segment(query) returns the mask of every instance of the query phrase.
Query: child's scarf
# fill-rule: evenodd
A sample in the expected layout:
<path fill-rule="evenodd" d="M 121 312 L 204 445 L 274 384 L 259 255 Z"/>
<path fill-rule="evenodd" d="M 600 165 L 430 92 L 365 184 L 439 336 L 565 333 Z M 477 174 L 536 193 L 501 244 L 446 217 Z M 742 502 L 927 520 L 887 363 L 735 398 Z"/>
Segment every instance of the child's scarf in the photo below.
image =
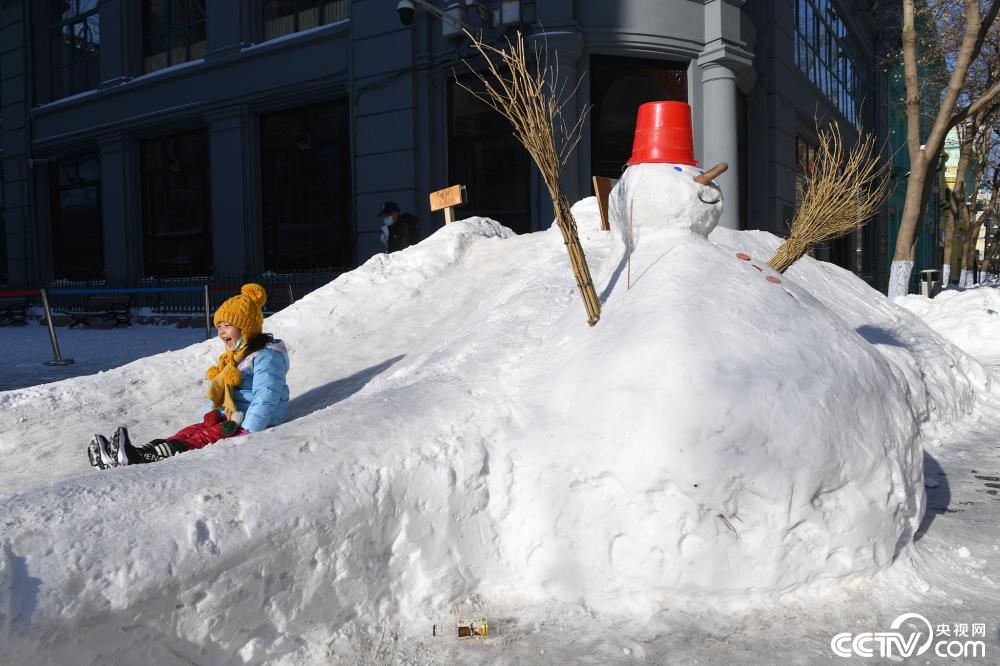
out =
<path fill-rule="evenodd" d="M 241 339 L 235 349 L 226 351 L 220 356 L 217 364 L 212 366 L 207 370 L 206 375 L 210 382 L 207 392 L 206 398 L 211 401 L 214 409 L 223 407 L 227 420 L 233 420 L 233 414 L 237 412 L 236 406 L 232 396 L 232 389 L 241 383 L 242 375 L 238 366 L 246 354 L 247 346 Z"/>

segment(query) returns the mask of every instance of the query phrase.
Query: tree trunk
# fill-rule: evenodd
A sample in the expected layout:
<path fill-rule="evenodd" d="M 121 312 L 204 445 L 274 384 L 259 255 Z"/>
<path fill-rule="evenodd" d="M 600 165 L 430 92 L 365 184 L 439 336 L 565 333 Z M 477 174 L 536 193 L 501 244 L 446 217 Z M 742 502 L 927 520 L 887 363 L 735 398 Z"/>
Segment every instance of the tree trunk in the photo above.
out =
<path fill-rule="evenodd" d="M 983 37 L 1000 9 L 1000 1 L 992 0 L 983 22 L 979 0 L 964 0 L 965 12 L 965 26 L 962 42 L 955 59 L 951 75 L 933 126 L 925 143 L 920 140 L 920 92 L 915 23 L 914 0 L 903 0 L 902 46 L 906 95 L 907 141 L 911 170 L 891 268 L 888 295 L 890 299 L 907 294 L 913 263 L 910 257 L 910 250 L 925 209 L 931 182 L 928 172 L 931 165 L 936 161 L 948 129 L 972 113 L 978 112 L 982 108 L 984 98 L 994 99 L 1000 92 L 996 85 L 969 106 L 956 114 L 955 109 L 968 73 L 969 65 L 981 50 Z"/>
<path fill-rule="evenodd" d="M 980 268 L 981 272 L 987 275 L 995 264 L 997 259 L 1000 254 L 1000 244 L 995 239 L 987 247 L 984 256 L 982 264 Z"/>
<path fill-rule="evenodd" d="M 926 206 L 926 201 L 933 181 L 927 178 L 928 172 L 925 155 L 919 154 L 916 163 L 923 163 L 920 168 L 911 165 L 911 173 L 907 185 L 902 216 L 893 259 L 891 266 L 888 295 L 890 299 L 907 294 L 913 265 L 913 252 L 916 240 L 916 232 L 919 220 Z"/>
<path fill-rule="evenodd" d="M 952 253 L 952 247 L 955 231 L 955 215 L 951 209 L 949 200 L 949 208 L 946 212 L 946 222 L 943 234 L 943 244 L 941 276 L 941 285 L 942 289 L 946 289 L 950 282 L 951 264 L 950 258 Z"/>
<path fill-rule="evenodd" d="M 1000 180 L 1000 168 L 994 168 L 991 196 L 983 214 L 977 220 L 972 221 L 978 206 L 979 186 L 983 179 L 980 171 L 973 191 L 970 205 L 966 206 L 965 214 L 967 219 L 971 222 L 969 235 L 963 256 L 963 269 L 967 271 L 975 271 L 976 248 L 979 236 L 984 224 L 989 218 L 996 205 Z M 982 264 L 987 258 L 986 247 L 979 268 L 980 275 L 984 272 Z M 966 273 L 969 284 L 982 281 L 982 276 L 974 276 L 975 279 L 970 279 Z M 981 170 L 985 168 L 985 164 L 979 164 Z M 986 132 L 991 132 L 991 128 L 984 128 Z"/>
<path fill-rule="evenodd" d="M 973 281 L 971 273 L 974 269 L 974 263 L 973 259 L 982 222 L 971 222 L 971 216 L 975 206 L 965 206 L 966 210 L 965 217 L 969 220 L 967 236 L 964 244 L 962 256 L 962 270 L 965 280 L 960 286 L 969 286 Z"/>

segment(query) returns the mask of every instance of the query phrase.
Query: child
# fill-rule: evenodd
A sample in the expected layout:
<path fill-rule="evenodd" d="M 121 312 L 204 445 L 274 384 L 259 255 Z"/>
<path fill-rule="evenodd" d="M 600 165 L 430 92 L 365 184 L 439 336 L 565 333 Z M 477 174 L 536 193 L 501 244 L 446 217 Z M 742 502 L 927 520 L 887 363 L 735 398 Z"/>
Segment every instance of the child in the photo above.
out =
<path fill-rule="evenodd" d="M 259 285 L 250 283 L 243 286 L 240 295 L 226 300 L 215 313 L 214 322 L 226 350 L 207 372 L 210 383 L 207 394 L 209 409 L 201 422 L 188 426 L 166 439 L 156 439 L 139 447 L 133 446 L 124 427 L 119 427 L 110 440 L 97 434 L 89 442 L 88 455 L 91 465 L 100 469 L 124 465 L 156 462 L 185 451 L 201 448 L 222 439 L 260 431 L 282 422 L 288 405 L 289 390 L 285 380 L 289 364 L 287 350 L 282 342 L 262 332 L 263 322 L 262 307 L 266 301 L 266 291 Z"/>

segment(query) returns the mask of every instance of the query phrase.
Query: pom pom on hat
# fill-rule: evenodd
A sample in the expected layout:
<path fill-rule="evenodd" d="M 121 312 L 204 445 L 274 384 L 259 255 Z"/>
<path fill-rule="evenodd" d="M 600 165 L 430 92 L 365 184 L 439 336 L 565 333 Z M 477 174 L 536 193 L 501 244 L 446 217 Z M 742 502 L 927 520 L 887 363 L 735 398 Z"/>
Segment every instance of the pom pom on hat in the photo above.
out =
<path fill-rule="evenodd" d="M 266 290 L 260 285 L 255 283 L 246 283 L 241 289 L 241 294 L 255 303 L 259 307 L 263 307 L 267 300 Z"/>

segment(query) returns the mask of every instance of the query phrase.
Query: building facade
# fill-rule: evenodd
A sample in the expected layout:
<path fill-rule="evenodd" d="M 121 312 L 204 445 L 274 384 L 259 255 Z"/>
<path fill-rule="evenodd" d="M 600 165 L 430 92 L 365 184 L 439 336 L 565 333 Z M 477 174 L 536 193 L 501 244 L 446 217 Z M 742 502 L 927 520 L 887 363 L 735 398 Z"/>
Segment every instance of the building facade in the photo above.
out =
<path fill-rule="evenodd" d="M 470 201 L 457 214 L 491 216 L 520 233 L 546 228 L 554 215 L 542 180 L 503 120 L 463 89 L 478 62 L 458 26 L 467 24 L 495 45 L 518 29 L 557 58 L 562 76 L 581 82 L 565 111 L 572 118 L 590 108 L 582 140 L 562 175 L 571 201 L 590 195 L 592 175 L 618 176 L 630 153 L 637 105 L 659 99 L 686 101 L 692 105 L 696 156 L 705 165 L 726 161 L 731 168 L 719 181 L 728 199 L 723 225 L 785 234 L 796 207 L 796 180 L 804 176 L 816 141 L 815 120 L 838 123 L 849 143 L 862 130 L 886 135 L 886 84 L 874 65 L 878 31 L 863 0 L 476 0 L 416 2 L 411 25 L 402 25 L 395 0 L 38 0 L 0 0 L 0 105 L 4 211 L 0 279 L 10 284 L 42 284 L 52 280 L 138 280 L 142 278 L 344 270 L 381 251 L 376 213 L 386 199 L 418 215 L 424 237 L 443 224 L 443 216 L 428 212 L 428 193 L 454 183 L 466 184 Z M 860 273 L 878 287 L 885 277 L 885 219 L 877 219 L 859 234 L 820 250 L 819 255 Z"/>

